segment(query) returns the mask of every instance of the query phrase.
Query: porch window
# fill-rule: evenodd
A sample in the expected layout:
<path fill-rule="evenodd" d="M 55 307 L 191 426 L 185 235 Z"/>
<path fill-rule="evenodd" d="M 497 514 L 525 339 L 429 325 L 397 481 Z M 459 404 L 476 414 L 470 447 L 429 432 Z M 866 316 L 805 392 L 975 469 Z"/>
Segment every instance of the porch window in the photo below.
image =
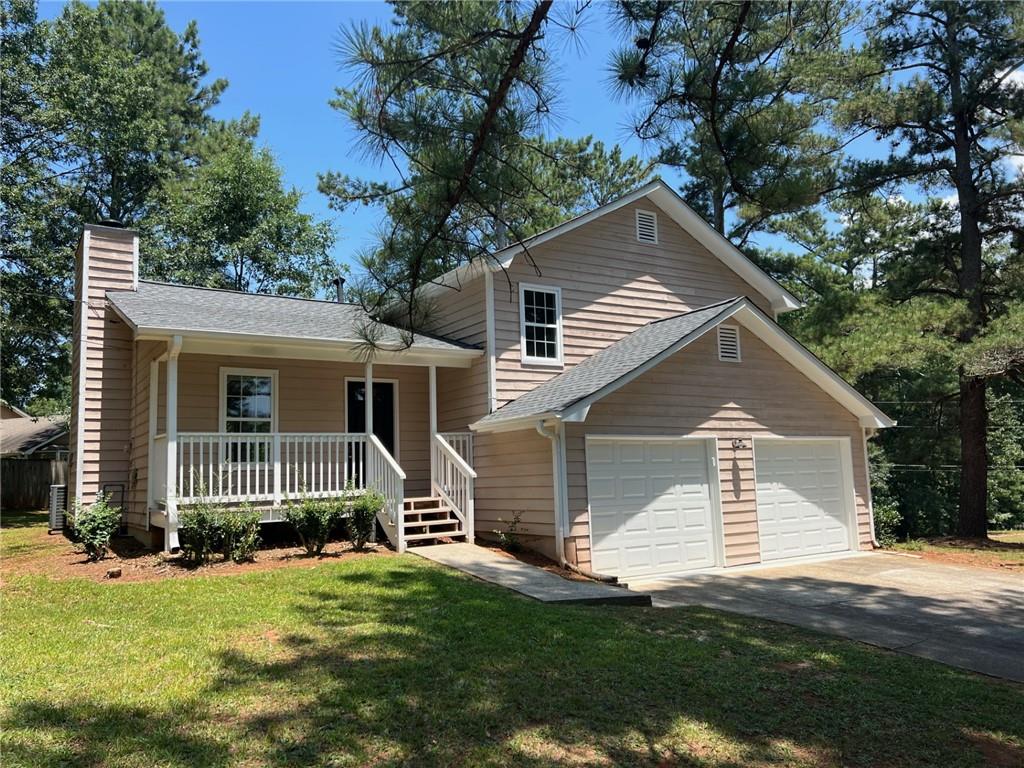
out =
<path fill-rule="evenodd" d="M 221 431 L 229 434 L 252 435 L 268 434 L 275 431 L 276 415 L 277 371 L 267 370 L 247 370 L 221 368 Z M 230 441 L 227 460 L 234 462 L 269 461 L 269 441 L 255 438 Z"/>
<path fill-rule="evenodd" d="M 560 289 L 520 284 L 520 298 L 522 362 L 535 364 L 560 365 L 562 361 L 562 354 Z"/>

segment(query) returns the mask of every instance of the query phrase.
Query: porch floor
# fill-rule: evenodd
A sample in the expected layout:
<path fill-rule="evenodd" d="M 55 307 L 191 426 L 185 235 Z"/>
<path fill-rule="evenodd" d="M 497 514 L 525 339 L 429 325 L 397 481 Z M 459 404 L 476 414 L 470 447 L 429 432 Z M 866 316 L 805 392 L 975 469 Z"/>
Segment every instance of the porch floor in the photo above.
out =
<path fill-rule="evenodd" d="M 542 602 L 559 603 L 610 604 L 651 606 L 651 595 L 630 591 L 620 586 L 588 581 L 570 581 L 537 567 L 512 558 L 504 557 L 488 549 L 468 543 L 450 543 L 409 548 L 408 552 L 463 572 L 485 581 L 507 588 Z"/>

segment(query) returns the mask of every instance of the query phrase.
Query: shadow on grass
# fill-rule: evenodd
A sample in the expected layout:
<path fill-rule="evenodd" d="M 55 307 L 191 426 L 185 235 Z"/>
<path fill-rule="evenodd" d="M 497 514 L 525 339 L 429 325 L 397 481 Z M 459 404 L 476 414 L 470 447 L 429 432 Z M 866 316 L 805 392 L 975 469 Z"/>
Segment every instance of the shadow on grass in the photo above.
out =
<path fill-rule="evenodd" d="M 49 522 L 48 510 L 10 510 L 4 509 L 0 515 L 0 529 L 13 529 L 31 527 L 47 526 Z"/>
<path fill-rule="evenodd" d="M 5 722 L 4 765 L 57 767 L 74 766 L 81 768 L 129 764 L 173 766 L 225 766 L 229 764 L 229 745 L 208 737 L 198 737 L 187 732 L 181 715 L 154 713 L 141 708 L 115 705 L 77 704 L 56 705 L 44 702 L 32 702 L 19 707 L 16 717 Z M 32 730 L 34 738 L 30 742 L 18 738 L 20 730 Z M 74 736 L 69 742 L 65 740 L 69 734 Z"/>
<path fill-rule="evenodd" d="M 262 646 L 237 641 L 214 655 L 216 675 L 201 698 L 208 711 L 161 714 L 111 705 L 58 708 L 36 701 L 15 708 L 4 729 L 73 733 L 74 755 L 36 738 L 33 749 L 7 753 L 39 766 L 121 764 L 130 752 L 139 764 L 220 766 L 233 762 L 276 766 L 323 765 L 514 765 L 518 766 L 621 765 L 697 766 L 802 765 L 978 765 L 984 758 L 968 734 L 994 734 L 1014 759 L 1022 758 L 1024 690 L 937 665 L 782 626 L 701 609 L 654 609 L 543 605 L 407 557 L 318 569 L 313 577 L 294 582 L 287 633 Z"/>

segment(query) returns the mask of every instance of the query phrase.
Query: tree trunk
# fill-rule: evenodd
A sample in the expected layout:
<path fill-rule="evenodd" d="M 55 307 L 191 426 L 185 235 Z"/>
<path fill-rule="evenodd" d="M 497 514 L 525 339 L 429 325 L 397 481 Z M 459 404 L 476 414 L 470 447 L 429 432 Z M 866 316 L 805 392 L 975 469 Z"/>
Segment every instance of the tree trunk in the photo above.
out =
<path fill-rule="evenodd" d="M 983 276 L 983 244 L 980 222 L 979 196 L 971 153 L 972 147 L 971 116 L 963 98 L 962 75 L 962 54 L 958 41 L 959 18 L 949 17 L 946 28 L 950 91 L 953 122 L 953 150 L 955 165 L 952 179 L 956 188 L 960 213 L 960 257 L 959 288 L 961 296 L 967 301 L 970 319 L 958 338 L 961 343 L 968 344 L 985 328 L 986 318 Z M 964 537 L 986 537 L 988 476 L 986 383 L 982 378 L 968 376 L 960 370 L 960 404 L 961 474 L 957 533 Z"/>
<path fill-rule="evenodd" d="M 725 234 L 725 195 L 724 182 L 715 182 L 712 192 L 713 226 L 720 234 Z"/>
<path fill-rule="evenodd" d="M 971 538 L 985 538 L 987 534 L 987 491 L 988 471 L 986 384 L 985 379 L 967 376 L 960 372 L 960 409 L 959 427 L 961 442 L 961 468 L 959 506 L 957 531 L 959 536 Z"/>

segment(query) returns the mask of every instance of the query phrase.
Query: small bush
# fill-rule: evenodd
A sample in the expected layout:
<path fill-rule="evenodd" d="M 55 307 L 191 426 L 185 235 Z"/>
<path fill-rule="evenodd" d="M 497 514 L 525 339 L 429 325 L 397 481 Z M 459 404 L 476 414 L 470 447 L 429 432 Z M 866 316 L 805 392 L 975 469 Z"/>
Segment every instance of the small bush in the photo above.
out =
<path fill-rule="evenodd" d="M 341 500 L 304 498 L 298 504 L 289 506 L 285 513 L 285 519 L 293 525 L 300 540 L 308 555 L 319 556 L 323 550 L 333 529 L 345 512 L 345 502 Z"/>
<path fill-rule="evenodd" d="M 112 537 L 120 527 L 121 508 L 109 506 L 109 497 L 101 493 L 93 504 L 87 507 L 76 504 L 74 519 L 74 532 L 89 561 L 98 561 L 106 555 Z"/>
<path fill-rule="evenodd" d="M 874 511 L 875 532 L 877 541 L 884 547 L 892 547 L 898 540 L 897 533 L 903 518 L 895 502 L 888 501 L 875 504 Z"/>
<path fill-rule="evenodd" d="M 220 515 L 221 541 L 221 548 L 225 559 L 238 563 L 255 561 L 255 554 L 261 544 L 260 531 L 260 514 L 244 506 L 240 511 L 222 511 Z"/>
<path fill-rule="evenodd" d="M 178 530 L 179 546 L 186 561 L 199 565 L 206 563 L 214 551 L 222 550 L 223 540 L 223 532 L 221 520 L 221 512 L 213 505 L 202 503 L 183 509 L 179 515 Z"/>
<path fill-rule="evenodd" d="M 923 551 L 925 548 L 925 542 L 918 539 L 908 539 L 900 545 L 900 548 L 909 551 Z"/>
<path fill-rule="evenodd" d="M 522 547 L 518 534 L 518 530 L 522 514 L 521 510 L 513 513 L 512 519 L 505 530 L 497 530 L 493 531 L 497 537 L 499 546 L 506 551 L 513 553 L 520 551 Z"/>
<path fill-rule="evenodd" d="M 377 514 L 385 508 L 386 500 L 382 494 L 374 490 L 367 490 L 352 502 L 350 515 L 347 522 L 349 536 L 356 551 L 362 551 L 372 537 L 375 530 Z"/>

